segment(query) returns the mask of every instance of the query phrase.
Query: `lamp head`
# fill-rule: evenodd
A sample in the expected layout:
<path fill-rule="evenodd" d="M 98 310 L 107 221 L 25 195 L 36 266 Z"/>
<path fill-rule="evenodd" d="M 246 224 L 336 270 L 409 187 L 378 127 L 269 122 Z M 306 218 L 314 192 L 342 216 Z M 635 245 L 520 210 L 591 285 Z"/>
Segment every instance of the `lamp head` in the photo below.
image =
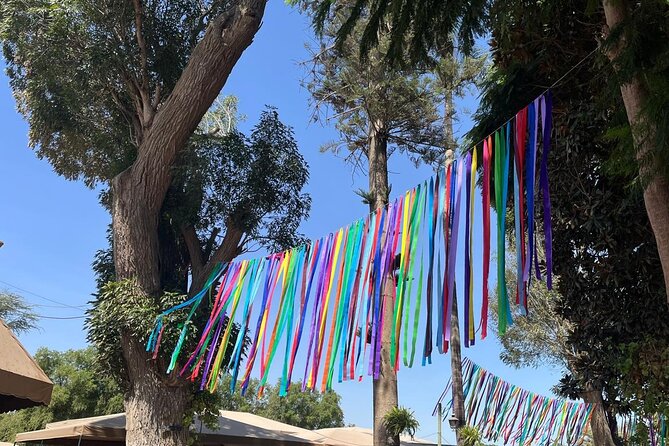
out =
<path fill-rule="evenodd" d="M 449 426 L 450 426 L 452 430 L 455 430 L 459 428 L 460 426 L 460 421 L 453 413 L 448 419 Z"/>

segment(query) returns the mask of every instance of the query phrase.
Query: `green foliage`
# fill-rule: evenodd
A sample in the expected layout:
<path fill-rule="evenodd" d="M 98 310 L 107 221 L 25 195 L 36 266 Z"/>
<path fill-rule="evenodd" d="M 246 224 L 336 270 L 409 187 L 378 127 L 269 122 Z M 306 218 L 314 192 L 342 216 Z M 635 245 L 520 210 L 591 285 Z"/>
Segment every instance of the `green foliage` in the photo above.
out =
<path fill-rule="evenodd" d="M 626 2 L 625 6 L 629 9 L 627 16 L 619 28 L 613 31 L 603 44 L 605 51 L 619 52 L 613 63 L 616 68 L 607 79 L 609 97 L 619 98 L 621 86 L 636 78 L 647 93 L 643 101 L 642 119 L 635 129 L 630 129 L 624 110 L 620 110 L 618 118 L 621 125 L 612 129 L 608 136 L 617 140 L 619 144 L 608 165 L 616 172 L 640 179 L 642 183 L 648 181 L 651 175 L 661 175 L 669 179 L 669 4 L 664 0 L 649 0 L 641 2 Z M 639 163 L 635 158 L 641 141 L 646 141 L 652 149 Z M 647 178 L 639 178 L 639 164 L 650 172 Z M 631 135 L 631 130 L 635 132 L 636 148 Z"/>
<path fill-rule="evenodd" d="M 618 382 L 623 401 L 640 413 L 653 415 L 657 413 L 669 416 L 669 347 L 661 347 L 662 343 L 658 342 L 651 334 L 638 341 L 625 344 L 621 347 L 621 355 L 616 365 L 621 373 L 622 377 Z"/>
<path fill-rule="evenodd" d="M 156 300 L 140 291 L 134 280 L 125 280 L 118 282 L 110 282 L 104 285 L 88 313 L 89 317 L 86 321 L 89 341 L 96 346 L 100 366 L 124 387 L 129 383 L 121 348 L 124 339 L 133 339 L 144 345 L 154 326 L 156 318 L 161 312 L 184 301 L 186 296 L 175 293 L 165 293 Z M 173 350 L 176 345 L 188 313 L 188 308 L 170 314 L 164 319 L 165 327 L 161 340 L 161 347 L 157 361 L 161 366 L 161 370 L 165 370 Z M 196 316 L 186 323 L 187 329 L 182 351 L 192 351 L 199 338 L 198 327 L 203 326 L 210 309 L 208 302 L 203 302 Z M 231 330 L 230 345 L 225 354 L 228 361 L 239 332 L 239 327 L 236 323 Z"/>
<path fill-rule="evenodd" d="M 27 304 L 21 296 L 7 291 L 0 291 L 0 319 L 15 333 L 25 332 L 35 328 L 37 323 L 38 318 L 31 306 Z"/>
<path fill-rule="evenodd" d="M 311 201 L 302 191 L 309 178 L 308 167 L 298 148 L 292 128 L 282 123 L 275 108 L 267 107 L 261 114 L 258 122 L 247 137 L 236 129 L 196 134 L 183 156 L 183 160 L 177 170 L 165 204 L 174 226 L 194 225 L 204 238 L 211 232 L 211 228 L 222 227 L 230 223 L 245 232 L 246 241 L 255 242 L 272 251 L 278 251 L 295 246 L 303 240 L 298 234 L 298 227 L 302 220 L 308 217 Z M 204 120 L 210 120 L 227 114 L 224 109 L 215 109 Z"/>
<path fill-rule="evenodd" d="M 235 124 L 241 119 L 236 110 L 236 98 L 228 96 L 217 103 L 205 117 L 174 169 L 174 176 L 163 206 L 160 232 L 164 248 L 163 261 L 164 289 L 188 294 L 188 275 L 192 273 L 192 262 L 182 235 L 183 228 L 194 227 L 203 263 L 213 259 L 229 229 L 242 231 L 244 235 L 234 255 L 261 247 L 274 252 L 298 245 L 303 239 L 298 230 L 299 224 L 308 217 L 311 204 L 311 198 L 302 191 L 308 180 L 308 165 L 299 152 L 292 128 L 282 123 L 275 107 L 266 107 L 248 137 L 237 130 Z M 93 264 L 99 287 L 115 279 L 110 229 L 108 235 L 110 248 L 98 251 Z"/>
<path fill-rule="evenodd" d="M 526 316 L 521 313 L 518 305 L 511 303 L 514 323 L 508 327 L 506 333 L 499 338 L 503 348 L 499 356 L 503 362 L 517 368 L 524 367 L 539 367 L 545 364 L 555 365 L 565 370 L 569 370 L 569 361 L 572 357 L 571 350 L 567 343 L 568 337 L 572 329 L 571 324 L 557 312 L 557 306 L 561 297 L 556 290 L 559 286 L 559 277 L 553 277 L 554 290 L 547 290 L 545 282 L 535 280 L 531 283 L 528 294 L 528 306 L 530 310 L 530 314 Z M 515 269 L 515 259 L 507 258 L 506 282 L 509 290 L 514 290 L 517 283 Z M 497 298 L 490 298 L 490 314 L 492 323 L 497 324 Z"/>
<path fill-rule="evenodd" d="M 383 416 L 383 422 L 388 434 L 394 437 L 403 434 L 407 434 L 413 439 L 416 431 L 419 427 L 419 422 L 415 417 L 414 412 L 404 407 L 395 407 Z"/>
<path fill-rule="evenodd" d="M 154 100 L 157 106 L 168 97 L 185 66 L 191 53 L 210 21 L 229 6 L 229 0 L 183 1 L 150 0 L 143 2 L 143 33 L 147 48 L 146 80 L 143 80 L 139 45 L 135 36 L 135 13 L 132 2 L 120 0 L 9 0 L 0 4 L 0 36 L 7 65 L 7 72 L 20 112 L 28 119 L 30 145 L 37 150 L 38 156 L 46 158 L 58 173 L 70 179 L 82 178 L 90 187 L 99 181 L 107 181 L 130 165 L 136 155 L 136 145 L 141 140 L 143 130 L 137 118 L 135 107 L 140 84 L 147 81 L 148 91 L 156 92 Z"/>
<path fill-rule="evenodd" d="M 661 410 L 663 406 L 652 403 L 667 400 L 667 374 L 661 359 L 669 347 L 669 317 L 662 273 L 654 238 L 648 222 L 640 190 L 628 187 L 634 177 L 613 176 L 606 167 L 614 151 L 613 143 L 603 137 L 609 127 L 611 118 L 621 110 L 621 101 L 598 100 L 608 97 L 605 77 L 612 76 L 601 54 L 585 62 L 554 90 L 554 122 L 555 134 L 548 168 L 551 184 L 554 271 L 559 278 L 555 311 L 571 325 L 565 344 L 573 357 L 569 362 L 569 373 L 559 386 L 564 395 L 576 397 L 587 384 L 604 389 L 605 403 L 611 405 L 615 412 Z M 566 67 L 572 67 L 592 52 L 596 44 L 592 37 L 601 29 L 600 16 L 586 14 L 586 1 L 528 3 L 518 0 L 499 5 L 492 28 L 496 67 L 484 89 L 477 127 L 471 135 L 472 140 L 479 140 L 535 97 L 542 89 L 539 85 L 549 85 L 563 75 Z M 648 386 L 648 368 L 653 369 L 649 376 L 660 376 L 654 385 Z M 569 48 L 564 51 L 545 51 L 546 48 Z M 629 349 L 636 344 L 640 350 Z"/>
<path fill-rule="evenodd" d="M 78 350 L 70 350 L 63 352 L 40 348 L 33 357 L 54 383 L 51 404 L 47 407 L 36 407 L 0 415 L 0 441 L 13 441 L 16 433 L 44 428 L 46 423 L 56 421 L 123 412 L 123 398 L 121 390 L 112 378 L 101 368 L 94 347 Z"/>
<path fill-rule="evenodd" d="M 387 138 L 389 156 L 396 150 L 407 155 L 415 162 L 438 163 L 443 151 L 441 145 L 443 132 L 438 107 L 440 97 L 434 86 L 432 77 L 412 70 L 401 70 L 390 67 L 383 58 L 381 49 L 370 51 L 365 61 L 361 61 L 358 46 L 351 43 L 360 39 L 364 28 L 360 25 L 352 29 L 347 45 L 340 47 L 334 46 L 335 31 L 342 23 L 348 11 L 355 9 L 353 1 L 341 1 L 333 14 L 328 15 L 319 47 L 312 49 L 313 56 L 309 79 L 306 85 L 313 98 L 316 116 L 327 122 L 334 120 L 341 139 L 325 145 L 321 150 L 331 150 L 337 153 L 346 150 L 345 158 L 356 166 L 362 168 L 362 159 L 366 156 L 370 129 L 374 128 L 382 138 Z M 390 41 L 383 33 L 379 46 L 385 49 Z"/>
<path fill-rule="evenodd" d="M 96 346 L 100 365 L 122 384 L 127 384 L 127 374 L 121 348 L 122 336 L 126 335 L 145 343 L 154 325 L 155 319 L 161 311 L 184 300 L 184 296 L 173 294 L 167 294 L 161 300 L 164 304 L 160 305 L 152 298 L 141 292 L 134 280 L 126 280 L 118 282 L 108 282 L 101 289 L 99 294 L 93 302 L 93 307 L 88 312 L 89 317 L 86 321 L 89 342 Z M 176 335 L 172 329 L 172 335 Z"/>
<path fill-rule="evenodd" d="M 336 42 L 339 48 L 343 48 L 352 42 L 348 39 L 355 34 L 355 29 L 362 26 L 358 41 L 361 55 L 367 56 L 380 46 L 381 40 L 378 36 L 391 30 L 388 44 L 383 48 L 382 53 L 393 64 L 400 65 L 408 60 L 412 62 L 421 62 L 432 61 L 433 49 L 440 49 L 450 44 L 452 34 L 456 34 L 465 53 L 473 48 L 475 36 L 484 34 L 488 7 L 490 2 L 486 0 L 463 1 L 443 0 L 399 0 L 383 1 L 361 0 L 355 2 L 354 7 L 346 10 L 344 18 L 336 29 Z M 326 34 L 328 15 L 340 8 L 342 2 L 330 0 L 320 0 L 313 2 L 301 0 L 290 0 L 292 4 L 311 4 L 315 29 L 320 34 Z"/>
<path fill-rule="evenodd" d="M 259 380 L 251 379 L 245 395 L 241 395 L 240 391 L 230 392 L 231 377 L 227 374 L 222 380 L 219 390 L 224 410 L 247 412 L 285 423 L 311 430 L 344 426 L 343 421 L 343 412 L 340 406 L 341 397 L 335 392 L 331 390 L 324 393 L 300 391 L 301 381 L 292 383 L 287 395 L 283 397 L 279 395 L 281 385 L 280 381 L 275 385 L 266 385 L 259 396 Z"/>
<path fill-rule="evenodd" d="M 458 432 L 463 445 L 464 446 L 484 446 L 484 444 L 481 432 L 474 426 L 467 425 L 458 429 Z"/>

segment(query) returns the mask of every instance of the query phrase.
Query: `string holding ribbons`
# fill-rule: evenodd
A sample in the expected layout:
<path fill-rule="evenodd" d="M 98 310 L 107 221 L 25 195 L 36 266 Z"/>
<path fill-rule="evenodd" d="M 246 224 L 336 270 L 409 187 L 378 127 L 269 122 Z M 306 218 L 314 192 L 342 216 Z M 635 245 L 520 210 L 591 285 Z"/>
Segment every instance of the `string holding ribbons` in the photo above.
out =
<path fill-rule="evenodd" d="M 260 258 L 238 260 L 216 267 L 198 295 L 160 314 L 146 346 L 156 359 L 166 327 L 174 314 L 186 314 L 167 372 L 176 371 L 210 391 L 216 390 L 221 372 L 230 371 L 232 392 L 240 380 L 242 393 L 247 389 L 251 375 L 259 369 L 262 390 L 275 360 L 281 363 L 281 393 L 288 391 L 294 372 L 302 377 L 302 390 L 330 390 L 333 381 L 360 380 L 365 376 L 380 376 L 382 333 L 391 332 L 390 357 L 393 368 L 412 367 L 418 353 L 422 366 L 431 363 L 433 348 L 444 354 L 449 348 L 453 299 L 463 297 L 465 346 L 474 346 L 478 330 L 482 340 L 487 334 L 491 233 L 491 222 L 496 222 L 496 280 L 500 333 L 511 323 L 510 293 L 523 312 L 528 312 L 526 294 L 533 271 L 539 279 L 542 275 L 536 248 L 540 240 L 537 222 L 543 222 L 543 240 L 546 254 L 545 275 L 550 288 L 552 266 L 548 156 L 550 147 L 552 102 L 549 91 L 532 102 L 483 141 L 482 147 L 476 147 L 388 205 L 346 227 L 308 244 Z M 512 206 L 516 237 L 517 283 L 507 289 L 505 277 L 507 218 L 507 207 Z M 181 353 L 197 309 L 210 314 L 200 331 L 198 344 L 186 355 Z M 474 309 L 478 299 L 475 282 L 481 264 L 481 311 Z M 482 212 L 475 211 L 477 182 L 482 194 Z M 295 370 L 299 353 L 305 357 L 303 370 Z M 458 277 L 457 260 L 464 260 L 463 277 Z M 474 242 L 482 239 L 483 252 L 480 258 Z M 491 203 L 496 207 L 496 219 L 492 219 Z M 235 336 L 233 326 L 238 326 L 241 336 Z M 476 318 L 480 313 L 480 326 L 476 330 Z"/>
<path fill-rule="evenodd" d="M 590 420 L 594 405 L 590 404 L 542 396 L 516 386 L 487 371 L 467 358 L 464 358 L 462 366 L 465 413 L 467 425 L 476 427 L 486 440 L 506 445 L 527 446 L 534 444 L 556 444 L 575 445 L 580 443 Z M 442 401 L 450 388 L 451 384 L 450 379 L 438 402 Z M 452 406 L 452 400 L 447 406 Z"/>

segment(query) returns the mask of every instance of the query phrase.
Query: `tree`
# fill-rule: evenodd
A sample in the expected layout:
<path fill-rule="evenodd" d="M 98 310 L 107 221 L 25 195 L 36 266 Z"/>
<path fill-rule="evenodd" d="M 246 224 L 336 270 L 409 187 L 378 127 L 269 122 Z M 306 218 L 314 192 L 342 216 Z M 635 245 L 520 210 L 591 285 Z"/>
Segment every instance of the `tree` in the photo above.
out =
<path fill-rule="evenodd" d="M 38 349 L 34 357 L 39 365 L 55 384 L 50 406 L 25 409 L 0 416 L 0 441 L 14 441 L 16 433 L 44 428 L 46 423 L 70 419 L 118 413 L 123 411 L 123 395 L 121 389 L 110 376 L 102 371 L 97 361 L 95 348 L 89 347 L 84 349 L 59 352 L 42 347 Z"/>
<path fill-rule="evenodd" d="M 31 306 L 25 303 L 22 297 L 16 294 L 6 291 L 0 292 L 0 320 L 4 322 L 14 333 L 21 333 L 36 328 L 38 317 L 34 312 Z"/>
<path fill-rule="evenodd" d="M 666 1 L 630 2 L 626 0 L 602 0 L 603 18 L 600 10 L 595 13 L 592 2 L 584 2 L 578 12 L 588 15 L 587 24 L 596 16 L 599 27 L 587 26 L 592 32 L 588 37 L 592 45 L 601 39 L 601 25 L 606 23 L 608 31 L 603 45 L 612 64 L 607 81 L 620 91 L 627 120 L 624 127 L 628 136 L 622 158 L 634 172 L 643 185 L 645 209 L 651 224 L 663 270 L 667 303 L 669 303 L 669 168 L 668 132 L 669 124 L 669 97 L 667 83 L 669 68 L 665 62 L 669 56 L 669 43 L 667 25 L 669 6 Z M 411 62 L 423 62 L 431 60 L 433 51 L 442 47 L 441 43 L 452 33 L 457 33 L 465 54 L 472 48 L 476 36 L 481 35 L 499 19 L 499 14 L 506 15 L 510 8 L 506 1 L 480 0 L 472 2 L 437 0 L 395 0 L 388 2 L 362 0 L 351 10 L 336 32 L 338 45 L 342 46 L 356 24 L 362 21 L 367 22 L 359 45 L 363 54 L 378 46 L 378 34 L 386 25 L 382 18 L 390 14 L 390 44 L 384 52 L 389 62 L 401 65 L 407 59 L 402 51 L 408 48 Z M 335 2 L 322 0 L 317 3 L 314 21 L 317 30 L 322 31 L 327 15 Z M 548 8 L 555 8 L 560 2 L 547 2 Z M 363 11 L 368 11 L 373 20 L 366 20 Z"/>
<path fill-rule="evenodd" d="M 219 390 L 223 404 L 223 409 L 251 413 L 292 425 L 311 430 L 344 426 L 343 419 L 343 412 L 340 406 L 340 397 L 336 392 L 329 390 L 324 393 L 308 392 L 300 392 L 301 382 L 292 383 L 293 390 L 289 390 L 285 396 L 280 395 L 281 384 L 265 386 L 264 390 L 261 395 L 259 391 L 260 381 L 256 379 L 251 379 L 246 392 L 243 396 L 238 392 L 230 392 L 230 378 L 227 374 L 223 379 Z"/>
<path fill-rule="evenodd" d="M 174 247 L 166 236 L 161 213 L 181 155 L 198 124 L 216 98 L 235 64 L 259 28 L 267 0 L 222 0 L 196 1 L 132 0 L 77 1 L 11 0 L 0 5 L 0 35 L 11 84 L 20 110 L 30 124 L 30 143 L 37 151 L 38 156 L 47 158 L 57 173 L 71 179 L 83 179 L 89 186 L 101 182 L 110 184 L 109 204 L 111 208 L 115 274 L 119 281 L 131 281 L 133 287 L 115 287 L 107 291 L 124 291 L 117 297 L 108 293 L 109 300 L 132 298 L 137 306 L 160 310 L 165 281 L 172 276 L 164 272 L 164 254 Z M 127 384 L 125 399 L 127 419 L 127 442 L 131 445 L 174 445 L 187 443 L 188 430 L 164 432 L 165 426 L 180 424 L 191 405 L 191 387 L 174 377 L 166 377 L 147 356 L 141 339 L 134 337 L 133 320 L 120 324 L 122 358 Z M 220 245 L 213 251 L 223 260 L 230 246 L 236 247 L 232 239 L 223 250 Z"/>
<path fill-rule="evenodd" d="M 162 271 L 166 274 L 164 286 L 176 291 L 164 293 L 158 306 L 150 306 L 138 301 L 132 289 L 134 284 L 126 282 L 115 283 L 114 265 L 109 264 L 113 254 L 108 251 L 98 253 L 95 270 L 99 272 L 100 292 L 89 322 L 89 339 L 99 346 L 101 360 L 116 372 L 120 382 L 128 383 L 127 371 L 123 363 L 119 363 L 121 328 L 131 331 L 136 338 L 145 339 L 152 330 L 155 317 L 162 309 L 171 307 L 181 302 L 185 294 L 199 292 L 207 280 L 206 274 L 217 262 L 230 260 L 241 253 L 260 246 L 275 250 L 281 250 L 296 245 L 301 238 L 297 233 L 299 222 L 308 215 L 311 199 L 301 192 L 308 178 L 306 163 L 300 154 L 291 129 L 282 123 L 275 108 L 268 107 L 261 115 L 258 123 L 247 138 L 228 120 L 224 122 L 221 117 L 237 116 L 233 100 L 225 99 L 206 116 L 174 171 L 174 177 L 162 210 L 164 228 L 160 239 L 171 248 L 162 254 Z M 197 344 L 199 334 L 196 328 L 203 325 L 210 310 L 208 302 L 187 323 L 188 329 L 181 348 L 189 351 Z M 216 423 L 219 399 L 206 393 L 196 392 L 193 408 L 198 407 L 200 418 Z M 163 348 L 174 347 L 179 341 L 180 331 L 179 324 L 173 324 L 161 336 Z M 226 356 L 231 354 L 240 329 L 236 324 L 231 331 L 231 340 Z M 160 360 L 159 369 L 164 370 L 170 360 Z M 118 323 L 129 320 L 134 322 L 126 327 Z M 182 312 L 177 316 L 181 322 L 186 315 Z M 224 235 L 222 242 L 216 242 L 222 231 Z M 177 239 L 173 234 L 182 234 Z"/>
<path fill-rule="evenodd" d="M 549 163 L 553 217 L 553 251 L 557 293 L 534 292 L 535 297 L 549 299 L 553 306 L 539 305 L 539 314 L 525 321 L 527 340 L 514 353 L 535 354 L 540 343 L 548 342 L 546 352 L 557 352 L 568 372 L 558 387 L 563 395 L 602 403 L 609 416 L 592 428 L 596 444 L 610 444 L 614 439 L 601 439 L 602 432 L 615 433 L 615 414 L 631 410 L 650 413 L 667 410 L 659 401 L 666 400 L 666 392 L 657 379 L 667 376 L 664 357 L 667 353 L 668 310 L 665 304 L 662 271 L 649 221 L 642 217 L 644 204 L 639 188 L 631 186 L 635 172 L 616 170 L 616 144 L 604 136 L 620 109 L 618 97 L 607 95 L 607 86 L 601 79 L 602 58 L 591 61 L 586 58 L 596 48 L 590 37 L 600 25 L 600 17 L 585 14 L 585 1 L 528 5 L 523 2 L 507 2 L 493 27 L 497 68 L 484 93 L 474 137 L 484 135 L 538 94 L 536 84 L 549 84 L 563 75 L 563 68 L 584 61 L 569 79 L 555 88 L 555 144 Z M 556 326 L 565 319 L 566 330 L 545 331 L 543 319 Z M 543 53 L 539 49 L 548 47 L 563 48 L 561 52 Z M 536 337 L 550 335 L 548 341 Z"/>
<path fill-rule="evenodd" d="M 633 142 L 627 152 L 633 154 L 634 165 L 642 183 L 645 208 L 653 231 L 664 275 L 667 303 L 669 305 L 669 167 L 669 116 L 669 95 L 667 91 L 669 67 L 665 62 L 669 56 L 669 30 L 669 6 L 666 1 L 629 2 L 625 0 L 602 0 L 609 37 L 606 43 L 607 55 L 616 72 L 615 81 L 620 90 Z"/>
<path fill-rule="evenodd" d="M 443 158 L 443 149 L 439 148 L 442 130 L 437 105 L 438 98 L 428 76 L 414 70 L 401 70 L 388 67 L 379 51 L 370 52 L 365 60 L 361 60 L 357 45 L 351 43 L 360 38 L 363 31 L 362 26 L 356 26 L 349 37 L 349 44 L 338 46 L 334 44 L 335 30 L 342 25 L 345 15 L 355 8 L 353 1 L 340 1 L 332 14 L 327 15 L 319 48 L 314 53 L 313 60 L 314 66 L 307 86 L 314 99 L 317 117 L 328 120 L 327 111 L 332 110 L 341 139 L 325 147 L 333 151 L 348 150 L 347 159 L 357 167 L 366 164 L 369 180 L 369 190 L 360 192 L 371 211 L 388 206 L 390 187 L 388 176 L 388 158 L 395 150 L 404 153 L 416 162 L 434 162 Z M 396 303 L 396 284 L 391 271 L 381 281 L 383 301 L 383 331 L 381 335 L 381 351 L 380 374 L 373 381 L 374 421 L 374 445 L 399 445 L 399 436 L 387 431 L 383 419 L 384 415 L 398 406 L 397 379 L 390 354 L 392 347 L 392 311 Z M 390 44 L 386 31 L 381 31 L 379 45 L 384 46 Z M 309 13 L 318 14 L 313 8 L 313 2 L 301 2 Z"/>

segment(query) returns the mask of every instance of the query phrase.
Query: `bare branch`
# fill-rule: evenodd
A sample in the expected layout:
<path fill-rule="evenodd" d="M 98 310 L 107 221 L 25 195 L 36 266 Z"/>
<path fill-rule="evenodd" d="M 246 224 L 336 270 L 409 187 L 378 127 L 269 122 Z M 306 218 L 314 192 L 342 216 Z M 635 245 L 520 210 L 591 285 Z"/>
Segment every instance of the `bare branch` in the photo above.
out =
<path fill-rule="evenodd" d="M 189 225 L 182 228 L 181 231 L 183 237 L 190 257 L 193 274 L 199 273 L 203 266 L 203 259 L 201 245 L 194 226 Z"/>
<path fill-rule="evenodd" d="M 142 108 L 141 120 L 145 129 L 149 127 L 153 119 L 155 110 L 149 96 L 148 52 L 146 42 L 143 35 L 143 7 L 140 0 L 133 0 L 133 4 L 135 12 L 135 29 L 136 39 L 139 47 L 140 55 L 140 71 L 141 69 L 139 92 L 141 98 Z"/>
<path fill-rule="evenodd" d="M 135 30 L 136 38 L 140 52 L 141 84 L 142 90 L 148 92 L 149 77 L 148 76 L 148 53 L 146 43 L 143 34 L 143 7 L 140 0 L 133 0 L 133 4 L 135 12 Z"/>
<path fill-rule="evenodd" d="M 214 227 L 205 245 L 203 258 L 207 261 L 208 261 L 211 255 L 216 239 L 220 233 L 221 229 L 218 227 Z"/>

